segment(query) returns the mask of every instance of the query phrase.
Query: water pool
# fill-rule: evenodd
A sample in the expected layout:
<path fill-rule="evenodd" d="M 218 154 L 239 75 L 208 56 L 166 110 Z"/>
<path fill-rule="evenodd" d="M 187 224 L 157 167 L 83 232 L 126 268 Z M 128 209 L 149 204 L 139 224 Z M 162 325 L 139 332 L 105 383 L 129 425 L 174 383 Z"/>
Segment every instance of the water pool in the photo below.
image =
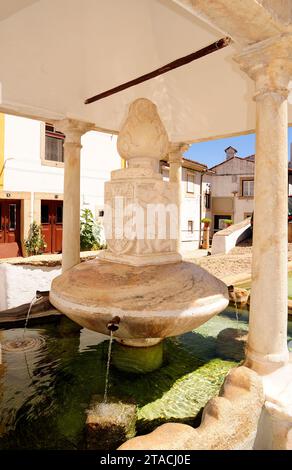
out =
<path fill-rule="evenodd" d="M 69 330 L 62 320 L 57 319 L 50 323 L 36 324 L 28 328 L 26 335 L 33 338 L 33 349 L 26 352 L 11 352 L 6 346 L 22 335 L 22 328 L 4 329 L 0 330 L 0 340 L 2 344 L 3 367 L 0 371 L 0 449 L 81 449 L 85 447 L 84 430 L 86 412 L 92 396 L 96 394 L 103 394 L 108 343 L 107 337 L 85 329 Z M 200 420 L 200 412 L 210 398 L 217 394 L 228 371 L 239 363 L 219 358 L 216 353 L 216 338 L 219 332 L 230 327 L 247 330 L 247 311 L 240 311 L 239 320 L 237 325 L 234 309 L 229 308 L 195 331 L 166 340 L 164 348 L 164 364 L 160 369 L 148 374 L 138 376 L 111 369 L 109 395 L 125 400 L 130 399 L 137 403 L 138 409 L 137 434 L 148 432 L 163 422 L 178 421 L 198 426 Z M 292 340 L 292 323 L 289 322 L 289 340 Z"/>

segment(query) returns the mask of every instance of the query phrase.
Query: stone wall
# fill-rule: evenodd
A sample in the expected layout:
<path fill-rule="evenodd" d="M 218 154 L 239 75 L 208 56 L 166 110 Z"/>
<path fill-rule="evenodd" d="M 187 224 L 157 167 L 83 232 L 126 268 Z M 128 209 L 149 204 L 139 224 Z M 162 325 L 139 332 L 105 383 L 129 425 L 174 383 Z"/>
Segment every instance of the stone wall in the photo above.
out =
<path fill-rule="evenodd" d="M 61 268 L 45 267 L 38 267 L 27 265 L 17 266 L 6 263 L 2 263 L 0 266 L 0 311 L 2 311 L 31 302 L 37 290 L 45 291 L 50 290 L 52 280 L 61 273 Z"/>

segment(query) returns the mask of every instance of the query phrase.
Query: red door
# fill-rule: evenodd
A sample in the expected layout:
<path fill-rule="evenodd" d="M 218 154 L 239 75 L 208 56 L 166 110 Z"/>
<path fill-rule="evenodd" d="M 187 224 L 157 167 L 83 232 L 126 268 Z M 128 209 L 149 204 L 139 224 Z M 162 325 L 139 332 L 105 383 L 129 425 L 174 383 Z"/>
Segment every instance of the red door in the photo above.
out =
<path fill-rule="evenodd" d="M 42 200 L 41 203 L 41 216 L 42 232 L 47 246 L 45 250 L 46 253 L 60 253 L 62 250 L 62 234 L 63 212 L 63 201 L 47 200 Z"/>
<path fill-rule="evenodd" d="M 20 244 L 20 200 L 0 200 L 0 258 L 16 257 L 21 255 Z"/>

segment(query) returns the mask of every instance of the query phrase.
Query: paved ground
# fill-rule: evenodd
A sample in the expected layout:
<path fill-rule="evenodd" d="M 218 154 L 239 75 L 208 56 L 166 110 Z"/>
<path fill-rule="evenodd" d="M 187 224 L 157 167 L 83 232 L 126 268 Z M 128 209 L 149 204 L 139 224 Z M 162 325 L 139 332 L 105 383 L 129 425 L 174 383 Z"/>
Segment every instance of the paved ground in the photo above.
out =
<path fill-rule="evenodd" d="M 212 274 L 219 278 L 223 278 L 227 276 L 249 272 L 250 272 L 251 268 L 251 253 L 239 253 L 233 252 L 226 255 L 220 255 L 208 256 L 201 258 L 188 258 L 188 260 L 192 261 L 204 268 Z"/>
<path fill-rule="evenodd" d="M 249 242 L 244 242 L 225 255 L 220 254 L 212 256 L 208 256 L 208 250 L 192 250 L 182 252 L 185 260 L 191 261 L 201 266 L 214 275 L 222 279 L 232 275 L 238 275 L 251 272 L 252 247 Z M 0 263 L 7 262 L 11 264 L 31 265 L 40 266 L 56 266 L 61 264 L 61 254 L 51 255 L 41 255 L 24 258 L 21 257 L 5 259 L 0 259 Z M 89 251 L 87 252 L 82 252 L 81 257 L 82 261 L 94 258 L 98 253 L 98 251 Z M 292 261 L 292 244 L 288 244 L 288 261 Z"/>
<path fill-rule="evenodd" d="M 232 275 L 237 275 L 251 272 L 252 246 L 248 243 L 242 243 L 227 254 L 223 255 L 205 256 L 200 258 L 195 254 L 188 253 L 186 258 L 198 264 L 214 275 L 222 279 Z M 292 244 L 288 244 L 288 261 L 292 261 Z"/>

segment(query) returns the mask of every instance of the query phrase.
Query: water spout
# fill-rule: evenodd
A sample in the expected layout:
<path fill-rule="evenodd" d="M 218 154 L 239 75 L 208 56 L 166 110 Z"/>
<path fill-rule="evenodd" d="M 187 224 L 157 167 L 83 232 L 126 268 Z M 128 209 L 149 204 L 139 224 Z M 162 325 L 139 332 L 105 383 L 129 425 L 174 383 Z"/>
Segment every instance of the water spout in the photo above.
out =
<path fill-rule="evenodd" d="M 118 330 L 119 326 L 118 326 L 120 322 L 120 317 L 116 316 L 107 324 L 107 328 L 110 332 L 114 332 Z"/>
<path fill-rule="evenodd" d="M 50 292 L 51 291 L 41 291 L 37 290 L 35 296 L 36 299 L 39 299 L 44 297 L 48 297 Z"/>

